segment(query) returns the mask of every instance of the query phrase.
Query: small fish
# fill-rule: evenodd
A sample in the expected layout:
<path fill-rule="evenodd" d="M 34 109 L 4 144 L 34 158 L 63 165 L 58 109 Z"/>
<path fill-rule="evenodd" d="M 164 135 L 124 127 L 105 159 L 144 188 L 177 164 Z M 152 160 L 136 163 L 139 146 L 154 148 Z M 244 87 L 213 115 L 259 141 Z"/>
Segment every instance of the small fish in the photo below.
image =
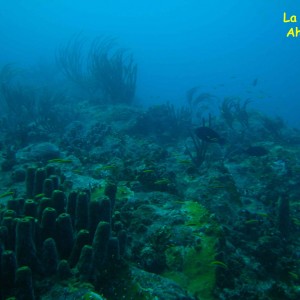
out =
<path fill-rule="evenodd" d="M 199 224 L 191 222 L 188 222 L 184 225 L 189 226 L 193 226 L 191 227 L 195 226 L 199 226 Z"/>
<path fill-rule="evenodd" d="M 48 163 L 60 163 L 62 164 L 67 163 L 65 164 L 73 163 L 73 161 L 69 159 L 56 158 L 48 160 Z"/>
<path fill-rule="evenodd" d="M 43 193 L 41 193 L 34 196 L 35 200 L 36 199 L 42 198 L 46 195 Z"/>
<path fill-rule="evenodd" d="M 299 278 L 298 274 L 297 274 L 293 272 L 288 272 L 288 273 L 294 280 L 298 280 Z"/>
<path fill-rule="evenodd" d="M 14 194 L 15 193 L 11 191 L 7 191 L 9 192 L 6 192 L 0 195 L 0 199 L 10 196 L 13 196 Z"/>
<path fill-rule="evenodd" d="M 147 169 L 142 171 L 144 173 L 152 173 L 155 171 L 151 169 Z"/>
<path fill-rule="evenodd" d="M 170 180 L 166 178 L 162 178 L 162 179 L 155 181 L 154 184 L 159 185 L 166 185 L 170 183 Z"/>
<path fill-rule="evenodd" d="M 257 213 L 258 216 L 265 218 L 269 217 L 270 216 L 266 213 L 260 212 L 262 213 Z"/>
<path fill-rule="evenodd" d="M 245 224 L 255 224 L 259 222 L 259 221 L 255 219 L 251 219 L 246 221 L 245 220 Z"/>
<path fill-rule="evenodd" d="M 101 167 L 97 170 L 111 170 L 116 168 L 116 165 L 106 165 Z"/>
<path fill-rule="evenodd" d="M 181 153 L 173 152 L 172 151 L 171 156 L 176 157 L 182 156 L 182 154 Z"/>
<path fill-rule="evenodd" d="M 177 160 L 178 163 L 183 164 L 189 165 L 193 163 L 189 160 L 185 160 L 183 159 L 181 160 Z"/>
<path fill-rule="evenodd" d="M 90 291 L 81 297 L 83 298 L 81 299 L 86 300 L 103 300 L 104 298 L 100 295 L 94 292 Z"/>
<path fill-rule="evenodd" d="M 211 265 L 217 266 L 221 267 L 225 269 L 228 269 L 228 267 L 224 262 L 220 261 L 215 261 L 211 262 Z"/>
<path fill-rule="evenodd" d="M 297 218 L 292 218 L 293 223 L 298 226 L 300 226 L 300 220 Z"/>
<path fill-rule="evenodd" d="M 208 127 L 203 126 L 195 129 L 195 133 L 198 138 L 206 142 L 211 143 L 217 143 L 221 144 L 221 145 L 225 143 L 225 139 L 221 138 L 219 134 L 215 131 L 212 129 Z"/>
<path fill-rule="evenodd" d="M 256 86 L 258 82 L 258 78 L 255 78 L 252 83 L 252 86 L 256 87 L 254 86 Z"/>
<path fill-rule="evenodd" d="M 211 185 L 213 186 L 208 186 L 208 188 L 213 189 L 223 189 L 227 187 L 223 185 Z"/>
<path fill-rule="evenodd" d="M 267 155 L 269 153 L 267 149 L 261 146 L 252 146 L 248 147 L 245 151 L 245 153 L 249 155 L 250 156 L 255 156 L 259 157 Z"/>

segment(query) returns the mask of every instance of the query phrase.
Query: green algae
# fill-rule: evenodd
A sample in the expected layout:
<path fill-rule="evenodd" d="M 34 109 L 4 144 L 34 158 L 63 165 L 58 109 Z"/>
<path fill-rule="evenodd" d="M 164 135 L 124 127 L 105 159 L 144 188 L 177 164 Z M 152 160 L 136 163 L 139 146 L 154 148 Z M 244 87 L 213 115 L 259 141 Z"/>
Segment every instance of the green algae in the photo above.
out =
<path fill-rule="evenodd" d="M 116 197 L 117 201 L 127 200 L 132 198 L 134 197 L 134 193 L 130 188 L 126 186 L 124 182 L 119 182 L 117 189 Z M 94 188 L 91 194 L 91 200 L 97 200 L 105 195 L 105 184 L 102 185 Z"/>
<path fill-rule="evenodd" d="M 205 207 L 198 203 L 193 201 L 188 201 L 183 204 L 182 211 L 186 213 L 187 219 L 184 226 L 189 226 L 196 242 L 192 245 L 184 246 L 174 246 L 167 249 L 165 253 L 167 258 L 167 263 L 169 270 L 162 275 L 174 281 L 191 294 L 205 300 L 213 300 L 213 291 L 216 281 L 215 267 L 211 264 L 215 259 L 216 254 L 215 247 L 217 241 L 220 234 L 220 227 Z"/>

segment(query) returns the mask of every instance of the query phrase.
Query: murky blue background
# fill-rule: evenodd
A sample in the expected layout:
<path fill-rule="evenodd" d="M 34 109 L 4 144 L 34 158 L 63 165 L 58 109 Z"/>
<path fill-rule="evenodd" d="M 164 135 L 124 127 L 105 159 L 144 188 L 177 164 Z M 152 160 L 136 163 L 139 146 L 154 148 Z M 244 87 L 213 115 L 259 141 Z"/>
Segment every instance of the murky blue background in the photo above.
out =
<path fill-rule="evenodd" d="M 120 46 L 131 49 L 139 66 L 137 97 L 140 102 L 147 105 L 169 101 L 175 103 L 184 103 L 186 90 L 194 86 L 200 86 L 202 92 L 211 93 L 221 98 L 228 96 L 238 96 L 244 99 L 249 98 L 253 100 L 252 106 L 282 117 L 294 126 L 300 127 L 300 37 L 292 39 L 284 37 L 289 28 L 298 24 L 283 24 L 283 12 L 297 15 L 300 22 L 300 2 L 296 0 L 253 0 L 245 1 L 235 0 L 227 1 L 223 0 L 157 1 L 140 1 L 62 0 L 5 0 L 0 0 L 0 65 L 13 62 L 27 66 L 54 62 L 55 53 L 60 45 L 65 43 L 75 34 L 80 33 L 86 37 L 92 39 L 100 35 L 106 35 L 116 37 Z M 256 79 L 258 84 L 253 84 Z"/>

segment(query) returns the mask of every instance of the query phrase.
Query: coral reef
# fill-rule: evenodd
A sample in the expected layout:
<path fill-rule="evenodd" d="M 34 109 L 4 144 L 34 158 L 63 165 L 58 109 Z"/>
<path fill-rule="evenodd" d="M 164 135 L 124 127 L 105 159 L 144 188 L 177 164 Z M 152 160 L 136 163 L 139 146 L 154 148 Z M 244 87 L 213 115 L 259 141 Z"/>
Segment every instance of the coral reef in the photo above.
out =
<path fill-rule="evenodd" d="M 1 87 L 0 92 L 0 162 L 1 166 L 0 205 L 0 280 L 1 298 L 34 299 L 162 299 L 166 300 L 227 299 L 300 299 L 299 247 L 300 213 L 299 198 L 300 162 L 299 155 L 300 131 L 289 127 L 279 118 L 273 118 L 251 109 L 250 102 L 238 97 L 228 97 L 223 100 L 198 88 L 191 88 L 187 93 L 187 104 L 179 108 L 168 103 L 144 108 L 132 106 L 132 96 L 122 98 L 126 90 L 85 95 L 79 86 L 71 88 L 60 97 L 61 85 L 51 81 L 54 93 L 42 92 L 42 88 L 30 88 L 32 83 L 17 79 L 12 66 L 5 66 L 0 73 Z M 124 52 L 105 57 L 101 42 L 94 47 L 95 68 L 100 68 L 102 58 L 106 69 L 124 63 Z M 64 55 L 77 55 L 71 44 Z M 129 56 L 128 67 L 134 73 L 134 65 Z"/>

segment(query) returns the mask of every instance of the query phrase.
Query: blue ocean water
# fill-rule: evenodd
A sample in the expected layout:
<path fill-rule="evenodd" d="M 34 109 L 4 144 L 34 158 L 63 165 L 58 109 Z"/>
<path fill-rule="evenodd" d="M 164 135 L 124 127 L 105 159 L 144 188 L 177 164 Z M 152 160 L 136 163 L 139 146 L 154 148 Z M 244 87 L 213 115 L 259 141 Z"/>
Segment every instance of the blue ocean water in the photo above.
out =
<path fill-rule="evenodd" d="M 44 62 L 52 62 L 55 52 L 60 44 L 67 42 L 72 35 L 80 33 L 89 38 L 104 35 L 116 37 L 121 46 L 132 50 L 139 67 L 137 98 L 142 104 L 163 103 L 167 101 L 174 103 L 184 103 L 186 90 L 194 86 L 199 86 L 202 92 L 213 94 L 221 98 L 229 96 L 238 96 L 244 99 L 249 98 L 253 101 L 252 106 L 282 117 L 293 126 L 300 126 L 299 115 L 300 104 L 299 99 L 300 90 L 299 79 L 300 73 L 299 38 L 287 38 L 286 34 L 289 28 L 298 24 L 283 23 L 283 13 L 300 16 L 300 9 L 298 1 L 280 1 L 270 0 L 240 1 L 236 0 L 226 1 L 217 0 L 207 1 L 136 1 L 99 1 L 91 0 L 87 1 L 71 0 L 37 1 L 13 0 L 1 1 L 0 20 L 0 43 L 1 47 L 0 64 L 12 62 L 29 66 Z"/>
<path fill-rule="evenodd" d="M 300 105 L 300 29 L 300 0 L 206 0 L 173 1 L 101 0 L 0 0 L 0 299 L 49 299 L 127 299 L 199 300 L 226 299 L 290 300 L 300 299 L 300 202 L 300 121 L 299 117 Z"/>

